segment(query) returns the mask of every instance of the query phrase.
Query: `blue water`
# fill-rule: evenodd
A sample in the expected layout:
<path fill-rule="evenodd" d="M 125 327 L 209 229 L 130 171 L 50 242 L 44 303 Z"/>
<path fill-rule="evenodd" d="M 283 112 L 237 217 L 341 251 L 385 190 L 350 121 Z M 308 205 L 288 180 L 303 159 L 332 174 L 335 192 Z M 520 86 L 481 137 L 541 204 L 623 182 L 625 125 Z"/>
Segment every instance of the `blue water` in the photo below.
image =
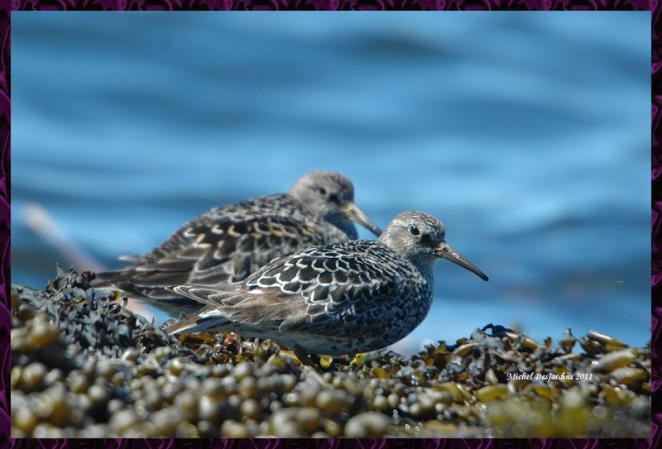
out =
<path fill-rule="evenodd" d="M 214 206 L 287 189 L 297 177 L 316 168 L 342 171 L 355 182 L 357 204 L 382 227 L 401 209 L 421 209 L 446 222 L 448 242 L 490 276 L 488 283 L 445 261 L 435 263 L 435 305 L 425 322 L 396 348 L 406 352 L 426 341 L 454 340 L 489 322 L 513 325 L 538 338 L 559 337 L 568 326 L 579 336 L 594 328 L 640 346 L 650 339 L 650 16 L 648 12 L 570 13 L 362 13 L 358 14 L 124 13 L 12 13 L 12 93 L 13 281 L 40 287 L 53 277 L 55 262 L 69 265 L 62 252 L 25 225 L 24 212 L 32 202 L 46 209 L 61 236 L 109 268 L 121 267 L 117 255 L 145 253 L 191 217 Z"/>

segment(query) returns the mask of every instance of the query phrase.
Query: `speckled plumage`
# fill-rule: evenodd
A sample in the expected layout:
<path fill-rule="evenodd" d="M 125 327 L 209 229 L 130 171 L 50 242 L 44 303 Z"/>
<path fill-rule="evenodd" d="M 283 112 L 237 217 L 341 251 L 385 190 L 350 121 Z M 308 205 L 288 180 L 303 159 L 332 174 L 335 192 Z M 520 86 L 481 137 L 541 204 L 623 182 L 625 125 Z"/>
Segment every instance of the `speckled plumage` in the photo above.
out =
<path fill-rule="evenodd" d="M 355 239 L 358 235 L 351 219 L 366 225 L 377 234 L 381 231 L 353 204 L 353 186 L 347 178 L 334 172 L 312 172 L 299 179 L 288 193 L 269 195 L 239 203 L 215 208 L 197 217 L 180 228 L 164 242 L 146 255 L 132 258 L 135 264 L 119 271 L 98 274 L 97 284 L 112 284 L 123 290 L 155 299 L 173 299 L 179 297 L 163 288 L 168 285 L 187 284 L 206 286 L 242 280 L 274 258 L 301 248 Z"/>
<path fill-rule="evenodd" d="M 431 306 L 433 280 L 431 267 L 435 257 L 457 258 L 464 267 L 487 279 L 483 273 L 456 253 L 446 244 L 443 224 L 431 216 L 418 212 L 403 212 L 396 217 L 377 241 L 358 240 L 308 248 L 277 258 L 241 282 L 213 288 L 185 285 L 173 287 L 173 291 L 204 303 L 209 306 L 190 318 L 166 328 L 170 333 L 221 330 L 235 331 L 245 337 L 271 338 L 290 347 L 300 347 L 311 353 L 334 355 L 371 351 L 385 347 L 405 337 L 423 321 Z"/>

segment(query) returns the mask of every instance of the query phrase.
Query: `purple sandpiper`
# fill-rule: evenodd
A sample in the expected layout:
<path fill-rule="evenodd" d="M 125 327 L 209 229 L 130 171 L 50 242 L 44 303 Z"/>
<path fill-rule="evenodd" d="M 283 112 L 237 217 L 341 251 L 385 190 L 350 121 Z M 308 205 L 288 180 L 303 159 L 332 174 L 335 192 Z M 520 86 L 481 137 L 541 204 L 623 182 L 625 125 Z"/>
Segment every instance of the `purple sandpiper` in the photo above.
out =
<path fill-rule="evenodd" d="M 222 285 L 212 288 L 193 285 L 180 285 L 171 288 L 177 294 L 194 299 L 208 305 L 201 311 L 165 328 L 168 333 L 216 331 L 234 331 L 246 338 L 269 338 L 288 347 L 315 354 L 338 355 L 373 351 L 395 343 L 413 331 L 425 318 L 431 306 L 433 285 L 432 264 L 436 258 L 444 258 L 471 271 L 484 280 L 489 279 L 483 272 L 451 248 L 445 241 L 445 227 L 439 220 L 422 212 L 408 211 L 397 214 L 377 241 L 357 240 L 307 248 L 275 259 L 241 282 Z"/>

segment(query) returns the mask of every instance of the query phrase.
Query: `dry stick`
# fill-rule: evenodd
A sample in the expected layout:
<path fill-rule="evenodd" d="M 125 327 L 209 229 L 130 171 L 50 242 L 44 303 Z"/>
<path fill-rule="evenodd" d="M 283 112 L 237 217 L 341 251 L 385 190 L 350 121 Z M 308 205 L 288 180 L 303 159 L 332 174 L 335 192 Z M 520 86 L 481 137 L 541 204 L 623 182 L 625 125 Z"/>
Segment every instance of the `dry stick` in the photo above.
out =
<path fill-rule="evenodd" d="M 64 258 L 71 265 L 79 272 L 86 271 L 91 271 L 96 272 L 107 271 L 107 269 L 103 264 L 87 254 L 79 248 L 76 244 L 62 229 L 58 227 L 55 221 L 41 205 L 34 203 L 29 203 L 21 209 L 21 219 L 25 225 L 41 238 L 53 246 Z M 149 318 L 153 317 L 141 304 L 129 297 L 127 308 L 133 312 L 141 314 Z"/>

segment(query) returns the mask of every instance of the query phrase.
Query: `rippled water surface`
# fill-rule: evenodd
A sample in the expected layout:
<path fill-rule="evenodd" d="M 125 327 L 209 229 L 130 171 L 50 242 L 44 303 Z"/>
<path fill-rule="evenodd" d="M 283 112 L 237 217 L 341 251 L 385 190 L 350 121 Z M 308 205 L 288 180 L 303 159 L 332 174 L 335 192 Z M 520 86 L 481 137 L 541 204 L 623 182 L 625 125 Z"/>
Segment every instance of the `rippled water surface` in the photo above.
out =
<path fill-rule="evenodd" d="M 558 336 L 569 326 L 578 335 L 595 328 L 641 346 L 650 336 L 650 198 L 649 13 L 431 13 L 291 14 L 189 13 L 69 13 L 14 13 L 12 17 L 12 93 L 13 281 L 39 287 L 54 275 L 54 263 L 70 264 L 52 241 L 69 240 L 89 257 L 112 269 L 123 265 L 116 256 L 147 252 L 187 219 L 213 206 L 286 189 L 299 175 L 317 168 L 345 172 L 355 183 L 357 203 L 382 227 L 401 209 L 421 209 L 446 222 L 448 242 L 492 277 L 488 283 L 445 261 L 435 263 L 435 303 L 426 321 L 398 347 L 406 351 L 427 340 L 454 340 L 489 322 L 519 326 L 535 337 Z M 53 220 L 46 240 L 25 224 L 26 211 L 33 202 L 43 207 Z"/>

